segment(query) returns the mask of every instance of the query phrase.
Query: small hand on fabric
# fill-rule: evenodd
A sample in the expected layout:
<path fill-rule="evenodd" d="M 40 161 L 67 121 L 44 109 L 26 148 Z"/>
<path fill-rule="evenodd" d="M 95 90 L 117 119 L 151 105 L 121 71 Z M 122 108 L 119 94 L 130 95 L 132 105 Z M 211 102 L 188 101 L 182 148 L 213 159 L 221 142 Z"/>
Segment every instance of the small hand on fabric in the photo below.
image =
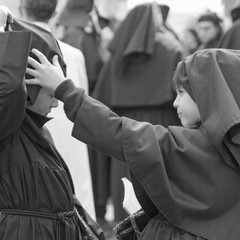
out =
<path fill-rule="evenodd" d="M 4 32 L 6 30 L 4 30 L 8 22 L 9 23 L 13 23 L 13 18 L 12 14 L 8 8 L 4 6 L 0 6 L 0 32 Z"/>
<path fill-rule="evenodd" d="M 54 93 L 56 89 L 62 82 L 66 80 L 60 65 L 58 61 L 58 57 L 56 54 L 53 58 L 53 64 L 51 64 L 48 60 L 41 52 L 36 49 L 32 49 L 32 53 L 34 53 L 38 58 L 40 62 L 37 61 L 31 57 L 28 57 L 28 63 L 35 69 L 28 68 L 26 69 L 26 73 L 34 77 L 31 79 L 27 79 L 25 80 L 26 84 L 38 85 L 49 89 Z"/>

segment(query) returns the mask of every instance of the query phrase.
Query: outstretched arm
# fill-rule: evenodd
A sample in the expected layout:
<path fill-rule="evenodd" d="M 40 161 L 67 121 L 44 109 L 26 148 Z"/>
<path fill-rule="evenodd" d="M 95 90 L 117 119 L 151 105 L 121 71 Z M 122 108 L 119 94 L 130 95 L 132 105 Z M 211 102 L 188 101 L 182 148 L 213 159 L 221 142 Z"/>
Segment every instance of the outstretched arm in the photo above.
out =
<path fill-rule="evenodd" d="M 37 62 L 29 56 L 29 64 L 35 68 L 31 69 L 28 68 L 26 72 L 33 76 L 35 79 L 26 80 L 26 84 L 37 84 L 50 89 L 57 99 L 61 100 L 64 104 L 64 109 L 67 116 L 74 124 L 72 135 L 78 139 L 98 150 L 114 157 L 120 160 L 125 160 L 122 145 L 121 132 L 122 118 L 119 117 L 103 104 L 90 97 L 85 94 L 83 89 L 79 88 L 76 88 L 72 81 L 65 79 L 56 57 L 53 58 L 53 65 L 37 50 L 33 49 L 32 52 L 38 57 L 40 62 Z"/>

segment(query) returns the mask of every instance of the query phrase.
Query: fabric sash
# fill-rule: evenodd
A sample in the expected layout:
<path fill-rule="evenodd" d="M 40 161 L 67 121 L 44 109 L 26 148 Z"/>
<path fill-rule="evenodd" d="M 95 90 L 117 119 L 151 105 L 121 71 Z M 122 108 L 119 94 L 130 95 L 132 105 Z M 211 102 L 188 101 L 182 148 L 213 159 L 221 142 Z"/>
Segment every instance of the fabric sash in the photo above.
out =
<path fill-rule="evenodd" d="M 26 216 L 30 217 L 34 217 L 50 219 L 57 220 L 57 240 L 60 240 L 61 238 L 60 223 L 65 229 L 65 238 L 63 239 L 70 239 L 66 236 L 70 231 L 70 224 L 67 224 L 67 219 L 75 217 L 76 221 L 76 224 L 79 217 L 76 209 L 75 207 L 73 211 L 63 212 L 53 213 L 49 213 L 33 211 L 26 210 L 12 209 L 2 209 L 0 210 L 0 214 L 13 215 Z M 78 234 L 78 238 L 76 239 L 81 239 L 81 238 Z"/>

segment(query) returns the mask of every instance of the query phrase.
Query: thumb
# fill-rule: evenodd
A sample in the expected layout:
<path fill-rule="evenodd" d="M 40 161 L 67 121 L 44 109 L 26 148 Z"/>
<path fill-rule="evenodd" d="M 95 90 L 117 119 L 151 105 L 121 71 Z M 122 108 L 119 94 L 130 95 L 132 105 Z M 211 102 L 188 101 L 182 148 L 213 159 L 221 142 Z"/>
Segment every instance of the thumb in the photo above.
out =
<path fill-rule="evenodd" d="M 60 68 L 61 68 L 60 63 L 59 65 L 58 55 L 56 55 L 54 56 L 52 61 L 54 66 Z"/>

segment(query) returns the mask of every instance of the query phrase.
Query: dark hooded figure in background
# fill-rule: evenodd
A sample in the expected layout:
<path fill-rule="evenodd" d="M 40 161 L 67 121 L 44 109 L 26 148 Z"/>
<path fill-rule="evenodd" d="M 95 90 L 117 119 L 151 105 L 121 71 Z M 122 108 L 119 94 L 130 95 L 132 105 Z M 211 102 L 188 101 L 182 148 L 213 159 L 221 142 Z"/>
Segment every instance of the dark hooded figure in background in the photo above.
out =
<path fill-rule="evenodd" d="M 230 13 L 233 25 L 232 23 L 232 26 L 230 28 L 223 36 L 220 40 L 217 47 L 221 48 L 232 49 L 240 50 L 240 1 L 236 1 L 235 4 L 232 5 L 230 9 Z"/>
<path fill-rule="evenodd" d="M 172 85 L 172 78 L 176 65 L 183 57 L 183 51 L 181 45 L 172 32 L 168 31 L 164 25 L 159 5 L 155 3 L 149 4 L 141 4 L 130 11 L 125 19 L 118 28 L 113 39 L 109 44 L 110 58 L 101 71 L 97 82 L 93 96 L 97 99 L 104 103 L 120 115 L 132 118 L 141 121 L 146 121 L 155 124 L 161 124 L 165 126 L 181 124 L 172 105 L 175 95 Z M 121 178 L 129 175 L 127 166 L 118 161 L 110 161 L 110 166 L 104 166 L 105 162 L 96 160 L 93 164 L 98 165 L 98 169 L 106 168 L 105 172 L 95 181 L 99 183 L 103 180 L 102 175 L 106 176 L 110 170 L 109 182 L 115 210 L 115 221 L 120 221 L 125 217 L 125 213 L 122 207 L 123 193 Z M 165 21 L 167 12 L 165 10 Z"/>

